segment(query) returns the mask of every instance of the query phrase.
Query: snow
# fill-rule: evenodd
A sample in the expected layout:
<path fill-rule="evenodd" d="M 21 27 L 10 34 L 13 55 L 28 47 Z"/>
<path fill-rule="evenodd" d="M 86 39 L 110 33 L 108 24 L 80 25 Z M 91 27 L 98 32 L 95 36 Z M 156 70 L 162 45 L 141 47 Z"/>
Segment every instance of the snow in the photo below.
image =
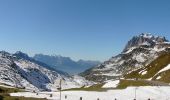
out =
<path fill-rule="evenodd" d="M 109 90 L 104 92 L 90 91 L 63 91 L 62 94 L 62 100 L 65 100 L 65 96 L 67 96 L 67 99 L 70 100 L 80 100 L 80 96 L 81 98 L 82 96 L 83 100 L 97 100 L 98 97 L 101 100 L 114 100 L 116 98 L 118 100 L 133 100 L 135 97 L 135 89 L 136 91 L 136 100 L 148 100 L 149 97 L 152 100 L 168 100 L 170 99 L 169 90 L 170 92 L 170 87 L 157 87 L 147 86 L 145 87 L 128 87 L 127 89 L 117 90 Z M 14 96 L 22 96 L 27 97 L 42 98 L 46 98 L 50 100 L 59 100 L 59 92 L 41 92 L 36 95 L 36 93 L 26 92 L 20 92 L 18 93 L 12 93 L 9 95 Z M 54 97 L 50 97 L 50 94 L 54 95 L 52 96 Z"/>
<path fill-rule="evenodd" d="M 166 44 L 170 44 L 170 42 L 163 42 Z"/>
<path fill-rule="evenodd" d="M 159 76 L 156 78 L 157 80 L 161 79 L 161 76 Z"/>
<path fill-rule="evenodd" d="M 109 69 L 107 68 L 112 68 L 115 64 L 109 64 L 105 66 L 105 70 L 106 68 Z"/>
<path fill-rule="evenodd" d="M 150 39 L 154 36 L 150 34 L 152 33 L 144 33 L 139 36 L 144 36 L 142 37 L 146 38 Z"/>
<path fill-rule="evenodd" d="M 156 74 L 152 77 L 154 77 L 159 74 L 165 71 L 170 70 L 170 64 L 168 65 L 162 69 Z M 157 76 L 159 77 L 155 78 L 159 80 L 161 77 L 162 76 Z"/>
<path fill-rule="evenodd" d="M 150 46 L 151 44 L 146 41 L 147 42 L 145 42 L 140 45 L 145 45 Z"/>
<path fill-rule="evenodd" d="M 147 71 L 144 71 L 140 73 L 143 75 L 147 74 Z"/>
<path fill-rule="evenodd" d="M 157 52 L 164 51 L 166 49 L 164 48 L 160 48 L 157 46 L 156 46 L 152 49 Z"/>
<path fill-rule="evenodd" d="M 105 73 L 99 74 L 97 75 L 109 76 L 121 76 L 123 74 L 117 74 L 114 72 L 108 72 L 110 73 Z"/>
<path fill-rule="evenodd" d="M 152 79 L 152 77 L 148 79 L 145 79 L 151 81 Z"/>
<path fill-rule="evenodd" d="M 142 53 L 138 54 L 135 54 L 132 58 L 138 61 L 139 62 L 143 62 L 147 60 L 144 58 L 146 56 Z"/>
<path fill-rule="evenodd" d="M 89 81 L 85 79 L 85 78 L 78 75 L 74 75 L 73 77 L 73 81 L 77 83 L 80 87 L 82 86 L 86 86 L 87 87 L 92 85 L 96 83 L 95 82 Z"/>
<path fill-rule="evenodd" d="M 1 84 L 0 83 L 0 87 L 9 88 L 15 88 L 10 86 L 9 86 Z"/>
<path fill-rule="evenodd" d="M 170 64 L 168 65 L 159 71 L 158 74 L 165 71 L 170 70 Z"/>
<path fill-rule="evenodd" d="M 120 81 L 118 80 L 114 80 L 116 81 L 108 81 L 105 85 L 104 84 L 102 88 L 116 88 Z"/>
<path fill-rule="evenodd" d="M 135 49 L 136 49 L 136 47 L 132 47 L 128 49 L 129 50 L 124 53 L 125 54 L 127 54 L 131 52 Z"/>

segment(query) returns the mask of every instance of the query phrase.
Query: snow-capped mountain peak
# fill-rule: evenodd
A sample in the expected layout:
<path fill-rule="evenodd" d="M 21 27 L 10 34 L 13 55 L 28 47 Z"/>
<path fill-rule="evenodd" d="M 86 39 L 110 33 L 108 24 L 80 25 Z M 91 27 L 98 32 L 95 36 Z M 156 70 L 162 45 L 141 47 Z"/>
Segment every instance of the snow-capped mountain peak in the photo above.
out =
<path fill-rule="evenodd" d="M 164 37 L 159 36 L 155 36 L 149 33 L 143 33 L 133 37 L 132 38 L 127 44 L 125 48 L 122 53 L 121 53 L 116 56 L 111 57 L 110 59 L 99 65 L 93 68 L 88 70 L 81 74 L 87 79 L 99 82 L 103 82 L 108 80 L 120 78 L 123 75 L 130 72 L 131 71 L 141 68 L 149 64 L 158 57 L 163 52 L 165 52 L 169 50 L 170 44 L 166 38 Z"/>
<path fill-rule="evenodd" d="M 145 38 L 149 38 L 150 39 L 154 37 L 151 33 L 141 33 L 140 36 Z"/>

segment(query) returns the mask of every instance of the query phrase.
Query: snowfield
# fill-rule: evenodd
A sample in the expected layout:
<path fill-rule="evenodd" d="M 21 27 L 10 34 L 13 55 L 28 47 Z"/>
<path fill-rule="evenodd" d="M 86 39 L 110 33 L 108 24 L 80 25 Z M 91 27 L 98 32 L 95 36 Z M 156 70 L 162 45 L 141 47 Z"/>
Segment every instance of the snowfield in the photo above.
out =
<path fill-rule="evenodd" d="M 99 97 L 99 100 L 114 100 L 116 98 L 118 100 L 133 100 L 135 97 L 135 89 L 136 91 L 136 100 L 148 100 L 150 98 L 152 100 L 170 100 L 170 94 L 169 96 L 170 91 L 170 87 L 155 87 L 148 86 L 144 87 L 128 87 L 127 89 L 117 90 L 109 90 L 104 92 L 90 91 L 66 91 L 62 92 L 62 100 L 80 100 L 80 98 L 81 96 L 83 100 L 97 100 Z M 42 92 L 38 93 L 38 96 L 36 93 L 26 92 L 22 92 L 18 93 L 12 93 L 9 95 L 14 96 L 22 96 L 27 97 L 42 98 L 46 98 L 50 100 L 59 100 L 59 92 Z M 50 97 L 50 95 L 51 94 L 54 96 Z M 67 99 L 65 99 L 65 96 L 67 96 Z"/>
<path fill-rule="evenodd" d="M 118 80 L 114 80 L 116 81 L 108 81 L 105 85 L 104 84 L 102 88 L 116 88 L 120 81 Z"/>

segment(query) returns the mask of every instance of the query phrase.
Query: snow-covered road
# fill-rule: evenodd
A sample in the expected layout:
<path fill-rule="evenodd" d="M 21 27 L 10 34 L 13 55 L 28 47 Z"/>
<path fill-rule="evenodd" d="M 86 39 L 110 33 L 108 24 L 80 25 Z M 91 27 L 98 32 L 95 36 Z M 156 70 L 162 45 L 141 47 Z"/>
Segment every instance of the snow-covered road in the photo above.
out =
<path fill-rule="evenodd" d="M 135 97 L 135 88 L 136 90 L 136 100 L 148 100 L 150 98 L 152 100 L 170 100 L 170 87 L 154 87 L 149 86 L 145 87 L 137 87 L 139 88 L 134 87 L 130 87 L 126 89 L 120 90 L 111 90 L 104 92 L 86 91 L 68 91 L 62 92 L 62 100 L 80 100 L 80 97 L 82 97 L 82 100 L 97 100 L 99 97 L 99 100 L 114 100 L 116 98 L 118 100 L 133 100 Z M 57 92 L 44 92 L 38 93 L 38 95 L 35 93 L 26 92 L 22 92 L 20 93 L 12 93 L 9 95 L 14 96 L 19 96 L 30 97 L 41 98 L 45 98 L 53 100 L 59 100 L 59 93 Z M 50 95 L 51 94 L 54 96 L 50 97 Z M 67 99 L 65 99 L 65 96 L 67 96 Z"/>

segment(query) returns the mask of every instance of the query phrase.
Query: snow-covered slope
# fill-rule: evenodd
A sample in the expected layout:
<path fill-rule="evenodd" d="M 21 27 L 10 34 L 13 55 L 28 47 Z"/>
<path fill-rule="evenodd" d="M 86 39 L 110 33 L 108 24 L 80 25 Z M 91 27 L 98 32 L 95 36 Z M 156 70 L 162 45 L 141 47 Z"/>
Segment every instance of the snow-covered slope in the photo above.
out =
<path fill-rule="evenodd" d="M 117 100 L 135 100 L 133 99 L 140 100 L 168 100 L 170 99 L 169 90 L 170 92 L 170 87 L 154 87 L 149 86 L 145 87 L 128 87 L 127 89 L 123 89 L 119 90 L 118 89 L 101 92 L 93 91 L 66 91 L 62 92 L 61 100 L 65 100 L 65 96 L 67 96 L 67 100 L 80 100 L 80 98 L 81 96 L 83 100 Z M 36 93 L 24 92 L 20 92 L 22 93 L 12 93 L 9 95 L 14 96 L 22 96 L 27 97 L 42 98 L 46 98 L 50 100 L 60 100 L 59 92 L 43 92 L 36 95 Z M 51 94 L 54 96 L 52 97 L 48 96 Z M 136 97 L 135 95 L 136 92 Z"/>
<path fill-rule="evenodd" d="M 62 87 L 63 89 L 79 87 L 83 86 L 85 85 L 77 82 L 71 77 L 64 73 L 60 73 L 56 71 L 51 71 L 53 70 L 48 69 L 44 66 L 41 65 L 43 64 L 36 63 L 36 62 L 29 59 L 25 56 L 21 57 L 23 56 L 18 57 L 18 56 L 14 54 L 14 55 L 8 53 L 4 51 L 1 51 L 0 54 L 0 83 L 3 84 L 1 83 L 8 85 L 20 88 L 24 88 L 29 90 L 46 91 L 56 91 L 59 86 L 60 80 L 62 80 Z M 86 80 L 83 81 L 86 82 Z M 88 84 L 89 83 L 85 84 L 88 85 Z"/>
<path fill-rule="evenodd" d="M 104 82 L 108 80 L 115 79 L 119 79 L 123 75 L 128 73 L 134 70 L 136 70 L 143 67 L 148 65 L 149 64 L 158 57 L 159 57 L 162 52 L 166 51 L 166 49 L 170 47 L 170 43 L 168 41 L 165 37 L 155 36 L 152 35 L 148 33 L 143 33 L 138 36 L 134 36 L 127 44 L 124 49 L 122 53 L 118 54 L 118 55 L 113 57 L 101 64 L 93 68 L 88 70 L 83 73 L 80 74 L 86 78 L 86 79 L 95 81 L 100 82 Z"/>

